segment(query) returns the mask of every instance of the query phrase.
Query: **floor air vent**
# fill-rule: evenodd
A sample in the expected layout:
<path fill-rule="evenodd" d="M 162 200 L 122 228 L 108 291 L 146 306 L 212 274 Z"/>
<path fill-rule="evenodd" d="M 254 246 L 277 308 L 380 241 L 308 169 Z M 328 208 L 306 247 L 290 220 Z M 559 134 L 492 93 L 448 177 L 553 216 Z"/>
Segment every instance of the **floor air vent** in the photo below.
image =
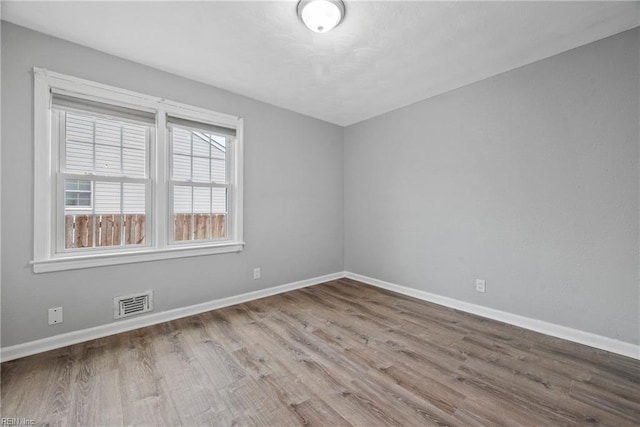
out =
<path fill-rule="evenodd" d="M 153 291 L 146 291 L 148 292 L 124 296 L 119 296 L 114 298 L 114 319 L 126 317 L 150 311 L 153 309 Z"/>

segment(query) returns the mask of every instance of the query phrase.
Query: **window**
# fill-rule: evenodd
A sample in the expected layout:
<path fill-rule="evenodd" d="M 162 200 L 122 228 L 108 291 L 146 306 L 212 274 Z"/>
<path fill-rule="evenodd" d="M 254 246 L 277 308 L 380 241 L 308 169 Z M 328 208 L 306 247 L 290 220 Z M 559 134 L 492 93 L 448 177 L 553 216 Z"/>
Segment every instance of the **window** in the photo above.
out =
<path fill-rule="evenodd" d="M 213 127 L 205 127 L 201 124 L 188 122 L 171 117 L 168 119 L 171 151 L 171 192 L 174 221 L 173 238 L 174 242 L 208 239 L 225 239 L 227 231 L 227 200 L 229 187 L 228 164 L 230 158 L 227 154 L 233 143 L 234 133 Z"/>
<path fill-rule="evenodd" d="M 237 251 L 243 248 L 242 233 L 242 119 L 35 68 L 35 175 L 34 272 L 41 272 Z"/>
<path fill-rule="evenodd" d="M 146 244 L 147 225 L 146 220 L 150 215 L 146 201 L 150 190 L 150 181 L 148 177 L 148 147 L 153 130 L 154 117 L 149 114 L 147 122 L 121 111 L 104 114 L 107 106 L 96 108 L 96 104 L 84 102 L 80 99 L 63 98 L 53 95 L 52 100 L 52 144 L 59 147 L 59 180 L 64 182 L 64 217 L 58 220 L 64 223 L 63 239 L 58 239 L 58 252 L 75 249 L 114 247 Z"/>

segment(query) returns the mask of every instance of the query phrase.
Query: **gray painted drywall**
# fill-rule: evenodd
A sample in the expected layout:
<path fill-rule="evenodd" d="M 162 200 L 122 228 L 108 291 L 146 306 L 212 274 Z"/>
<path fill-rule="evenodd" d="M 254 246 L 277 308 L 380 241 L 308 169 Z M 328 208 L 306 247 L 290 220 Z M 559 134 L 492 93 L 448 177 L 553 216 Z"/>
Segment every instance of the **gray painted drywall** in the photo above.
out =
<path fill-rule="evenodd" d="M 630 31 L 343 129 L 320 121 L 2 22 L 2 231 L 2 347 L 112 322 L 111 297 L 153 287 L 158 312 L 347 269 L 354 272 L 446 296 L 638 344 L 639 340 L 638 201 L 639 197 L 638 96 L 638 30 Z M 34 275 L 28 263 L 32 256 L 32 189 L 33 185 L 32 66 L 36 66 L 245 117 L 245 235 L 248 245 L 242 253 Z M 65 323 L 50 327 L 46 325 L 46 308 L 64 305 Z M 487 294 L 477 294 L 473 289 L 475 277 L 487 279 Z M 262 280 L 251 280 L 252 267 L 262 266 Z"/>
<path fill-rule="evenodd" d="M 343 131 L 340 127 L 153 69 L 3 22 L 2 27 L 2 267 L 2 347 L 112 322 L 112 297 L 153 288 L 156 312 L 177 308 L 343 270 Z M 33 79 L 31 70 L 34 66 L 243 117 L 245 121 L 245 232 L 246 248 L 241 254 L 226 254 L 34 275 L 28 262 L 32 259 L 33 233 Z M 64 306 L 64 323 L 47 327 L 47 307 Z M 262 267 L 262 279 L 253 281 L 252 268 Z"/>
<path fill-rule="evenodd" d="M 345 128 L 345 270 L 386 281 L 632 343 L 639 344 L 639 116 L 639 30 L 635 29 Z M 486 294 L 474 292 L 475 278 L 486 279 Z"/>

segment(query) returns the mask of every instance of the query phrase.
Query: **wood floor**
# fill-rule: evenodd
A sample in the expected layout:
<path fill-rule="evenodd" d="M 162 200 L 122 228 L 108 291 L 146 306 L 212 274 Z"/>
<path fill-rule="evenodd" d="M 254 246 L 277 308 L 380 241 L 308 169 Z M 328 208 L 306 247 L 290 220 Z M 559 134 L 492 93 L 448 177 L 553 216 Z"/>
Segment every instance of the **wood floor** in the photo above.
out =
<path fill-rule="evenodd" d="M 640 422 L 640 361 L 608 353 L 373 288 L 354 281 L 344 279 L 20 359 L 2 364 L 1 416 L 33 419 L 37 425 L 108 426 L 130 425 L 173 426 L 219 425 L 224 426 L 383 426 L 472 425 L 541 426 L 574 425 L 638 426 Z"/>

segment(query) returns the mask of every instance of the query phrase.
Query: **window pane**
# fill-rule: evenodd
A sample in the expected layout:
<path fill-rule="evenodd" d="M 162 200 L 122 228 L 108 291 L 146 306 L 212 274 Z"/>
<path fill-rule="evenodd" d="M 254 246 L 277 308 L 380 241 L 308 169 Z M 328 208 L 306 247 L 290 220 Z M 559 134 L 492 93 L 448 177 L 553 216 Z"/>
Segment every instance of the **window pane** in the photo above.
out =
<path fill-rule="evenodd" d="M 101 174 L 121 174 L 122 170 L 121 165 L 121 156 L 120 147 L 116 146 L 102 145 L 95 145 L 95 172 Z"/>
<path fill-rule="evenodd" d="M 145 184 L 127 183 L 123 183 L 123 214 L 136 214 L 141 215 L 145 213 Z"/>
<path fill-rule="evenodd" d="M 187 214 L 192 213 L 192 187 L 180 186 L 174 186 L 173 202 L 174 206 L 174 213 Z"/>
<path fill-rule="evenodd" d="M 90 207 L 91 205 L 91 193 L 78 193 L 78 206 L 86 207 Z"/>
<path fill-rule="evenodd" d="M 210 173 L 209 158 L 193 157 L 193 180 L 203 182 L 209 182 L 210 178 L 209 173 Z"/>
<path fill-rule="evenodd" d="M 174 186 L 173 194 L 174 226 L 174 241 L 193 240 L 192 225 L 193 218 L 192 211 L 192 187 L 182 186 Z"/>
<path fill-rule="evenodd" d="M 195 187 L 193 189 L 193 213 L 200 214 L 207 214 L 211 213 L 211 188 Z"/>
<path fill-rule="evenodd" d="M 220 239 L 226 237 L 226 189 L 219 188 L 182 186 L 175 186 L 173 195 L 174 209 L 174 241 Z"/>
<path fill-rule="evenodd" d="M 226 192 L 227 192 L 226 188 L 212 188 L 213 196 L 212 205 L 213 203 L 213 213 L 227 213 L 227 197 Z"/>
<path fill-rule="evenodd" d="M 224 159 L 220 159 L 213 158 L 211 161 L 211 180 L 217 183 L 221 184 L 226 183 L 226 164 Z"/>
<path fill-rule="evenodd" d="M 67 140 L 78 142 L 93 143 L 93 118 L 89 116 L 80 115 L 73 113 L 66 113 L 66 134 Z"/>
<path fill-rule="evenodd" d="M 94 168 L 93 165 L 93 145 L 89 143 L 71 141 L 67 141 L 66 146 L 66 163 L 65 167 L 66 171 L 83 173 L 88 172 L 92 172 Z"/>
<path fill-rule="evenodd" d="M 226 225 L 227 214 L 213 214 L 211 219 L 212 223 L 212 239 L 223 239 L 227 237 L 227 223 Z"/>
<path fill-rule="evenodd" d="M 226 232 L 227 226 L 226 222 L 227 216 L 227 189 L 223 188 L 212 188 L 212 204 L 213 208 L 212 223 L 212 230 L 214 239 L 226 238 Z"/>
<path fill-rule="evenodd" d="M 64 217 L 65 225 L 65 249 L 80 248 L 88 248 L 93 247 L 95 234 L 94 231 L 94 216 L 75 212 L 67 212 Z"/>
<path fill-rule="evenodd" d="M 195 156 L 210 157 L 210 138 L 205 134 L 201 132 L 193 132 L 193 155 Z"/>
<path fill-rule="evenodd" d="M 78 190 L 79 182 L 78 180 L 67 180 L 69 179 L 65 180 L 65 190 Z"/>
<path fill-rule="evenodd" d="M 211 135 L 211 139 L 213 140 L 213 145 L 219 147 L 223 150 L 221 151 L 226 151 L 227 142 L 228 142 L 227 138 L 222 136 L 216 135 Z"/>
<path fill-rule="evenodd" d="M 94 182 L 95 196 L 95 214 L 121 214 L 121 183 L 115 182 Z"/>
<path fill-rule="evenodd" d="M 212 136 L 212 162 L 211 166 L 212 172 L 212 180 L 218 183 L 227 183 L 226 158 L 227 144 L 228 140 L 225 138 L 216 136 Z"/>
<path fill-rule="evenodd" d="M 137 126 L 125 123 L 123 126 L 123 145 L 125 148 L 129 148 L 141 150 L 145 151 L 147 138 L 146 134 L 147 130 L 144 126 Z"/>
<path fill-rule="evenodd" d="M 145 151 L 143 150 L 123 148 L 123 171 L 124 175 L 134 177 L 145 177 L 145 164 L 146 166 Z"/>
<path fill-rule="evenodd" d="M 191 179 L 191 158 L 183 155 L 175 154 L 173 157 L 173 179 L 178 180 L 187 180 Z"/>
<path fill-rule="evenodd" d="M 194 240 L 202 240 L 211 238 L 211 217 L 210 213 L 211 207 L 211 188 L 195 187 L 193 189 L 193 204 L 194 208 L 193 213 Z"/>
<path fill-rule="evenodd" d="M 103 214 L 94 216 L 95 232 L 95 247 L 105 247 L 120 246 L 122 242 L 122 227 L 123 229 L 122 215 L 116 214 Z"/>
<path fill-rule="evenodd" d="M 118 147 L 121 145 L 121 133 L 122 127 L 119 121 L 118 122 L 100 118 L 96 118 L 95 123 L 95 142 L 98 144 L 110 145 Z"/>
<path fill-rule="evenodd" d="M 124 245 L 145 244 L 145 184 L 127 183 L 123 183 L 123 213 L 122 217 L 124 233 L 123 242 Z"/>
<path fill-rule="evenodd" d="M 190 132 L 180 128 L 172 128 L 172 138 L 173 152 L 180 154 L 191 155 L 191 134 Z"/>

